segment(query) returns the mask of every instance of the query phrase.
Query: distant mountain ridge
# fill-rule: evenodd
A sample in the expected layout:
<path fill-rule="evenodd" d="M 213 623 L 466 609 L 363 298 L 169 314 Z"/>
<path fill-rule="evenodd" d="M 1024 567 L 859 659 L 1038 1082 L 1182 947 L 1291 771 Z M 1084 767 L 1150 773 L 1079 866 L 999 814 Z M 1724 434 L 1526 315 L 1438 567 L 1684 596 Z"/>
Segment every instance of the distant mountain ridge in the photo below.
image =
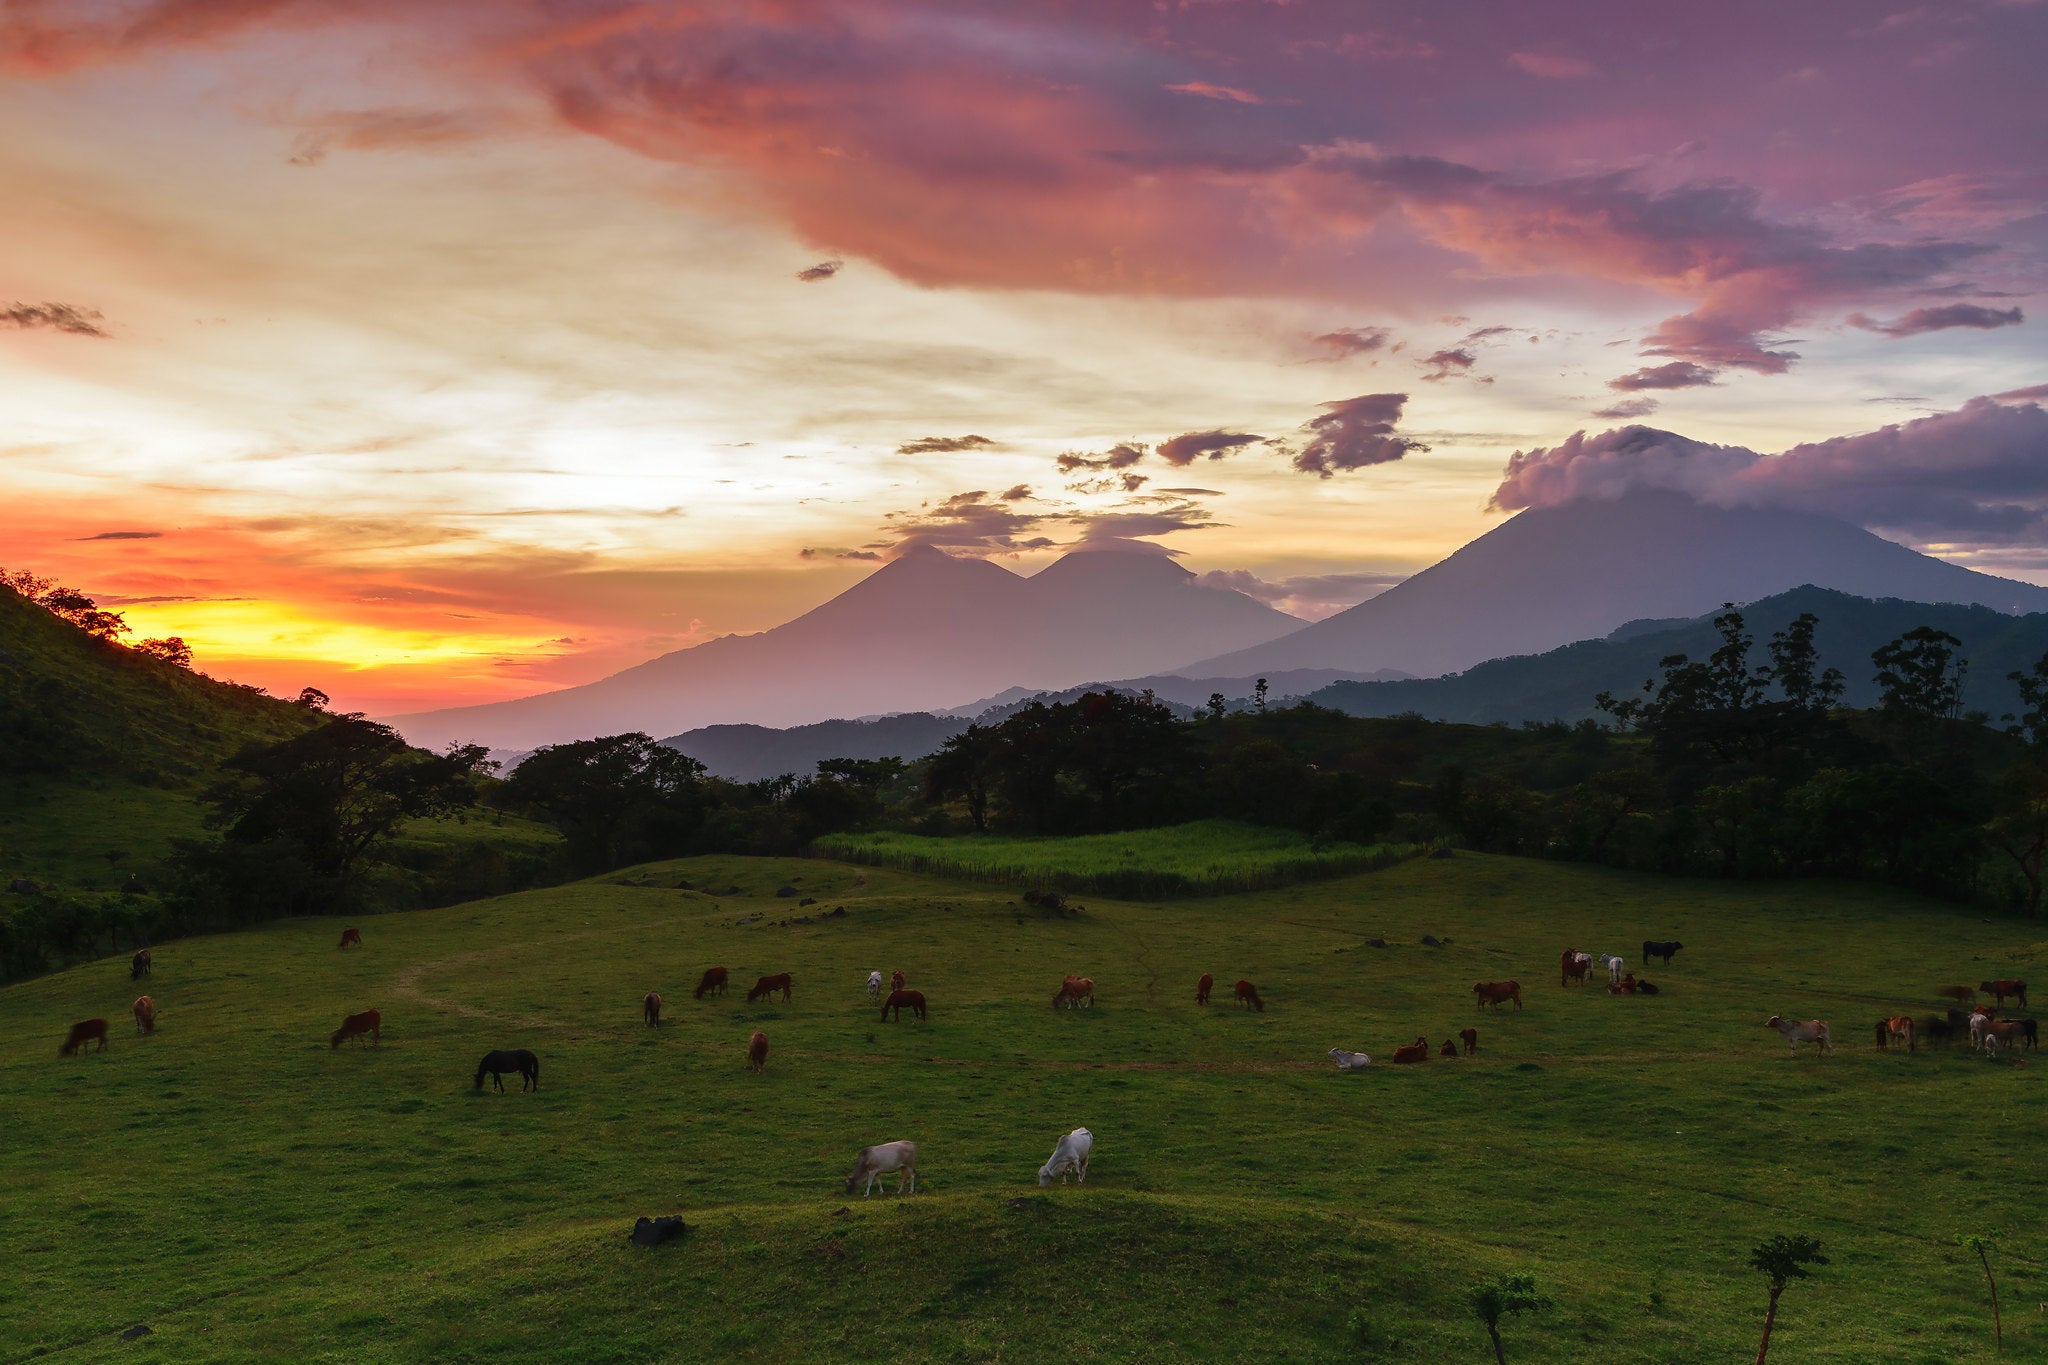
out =
<path fill-rule="evenodd" d="M 1424 678 L 1466 670 L 1489 659 L 1537 653 L 1579 640 L 1600 638 L 1624 623 L 1647 618 L 1693 618 L 1725 602 L 1756 601 L 1808 583 L 1865 598 L 1975 604 L 2010 613 L 2048 610 L 2048 589 L 1972 571 L 1883 539 L 1846 521 L 1784 509 L 1712 507 L 1677 493 L 1644 490 L 1614 501 L 1590 500 L 1521 512 L 1443 560 L 1373 598 L 1275 641 L 1193 660 L 1172 672 L 1241 675 L 1291 668 L 1400 669 Z"/>
<path fill-rule="evenodd" d="M 661 657 L 590 684 L 505 702 L 392 717 L 391 722 L 412 742 L 435 748 L 452 741 L 516 751 L 595 735 L 639 730 L 662 737 L 710 724 L 800 725 L 840 717 L 951 708 L 1008 687 L 1059 688 L 1101 677 L 1127 677 L 1156 672 L 1187 656 L 1196 640 L 1237 649 L 1284 635 L 1303 623 L 1235 591 L 1200 586 L 1190 572 L 1162 556 L 1119 551 L 1075 551 L 1027 579 L 986 560 L 955 558 L 925 547 L 910 551 L 818 608 L 757 635 L 724 637 Z"/>

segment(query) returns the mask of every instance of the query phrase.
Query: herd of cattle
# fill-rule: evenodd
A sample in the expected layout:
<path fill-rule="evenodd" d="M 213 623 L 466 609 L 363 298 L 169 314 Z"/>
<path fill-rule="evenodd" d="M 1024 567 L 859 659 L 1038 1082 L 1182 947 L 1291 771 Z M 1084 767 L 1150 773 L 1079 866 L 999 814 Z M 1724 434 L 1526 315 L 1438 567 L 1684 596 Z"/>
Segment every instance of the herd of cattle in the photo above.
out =
<path fill-rule="evenodd" d="M 1902 1044 L 1914 1052 L 1920 1039 L 1945 1043 L 1967 1035 L 1972 1047 L 1995 1057 L 2001 1048 L 2037 1047 L 2036 1019 L 1999 1019 L 2008 997 L 2027 1009 L 2027 984 L 2020 979 L 2001 979 L 1970 986 L 1945 986 L 1939 994 L 1957 1003 L 1943 1015 L 1887 1017 L 1875 1023 L 1874 1038 L 1879 1050 Z M 1605 969 L 1608 993 L 1619 996 L 1657 996 L 1659 987 L 1635 976 L 1621 956 L 1565 948 L 1559 958 L 1560 986 L 1586 985 L 1595 967 Z M 884 1173 L 898 1174 L 897 1193 L 915 1192 L 917 1144 L 897 1141 L 863 1148 L 844 1184 L 849 1195 L 857 1184 L 869 1195 Z M 924 994 L 908 987 L 904 971 L 895 970 L 886 985 L 881 971 L 869 972 L 865 988 L 870 1005 L 880 1001 L 882 1020 L 899 1020 L 905 1008 L 919 1021 L 929 1018 Z M 528 1049 L 487 1052 L 474 1073 L 474 1089 L 481 1090 L 488 1074 L 503 1093 L 505 1073 L 518 1073 L 522 1091 L 538 1089 L 539 1058 Z M 1038 1172 L 1041 1187 L 1071 1174 L 1084 1184 L 1094 1138 L 1085 1127 L 1060 1137 L 1053 1155 Z M 1795 1057 L 1799 1043 L 1812 1043 L 1823 1056 L 1833 1054 L 1830 1025 L 1824 1020 L 1789 1021 L 1774 1013 L 1763 1025 L 1778 1031 Z M 329 1040 L 333 1050 L 350 1040 L 375 1046 L 381 1039 L 381 1012 L 370 1009 L 347 1015 Z M 1523 1009 L 1520 983 L 1511 980 L 1475 983 L 1471 989 L 1480 1010 Z M 72 1056 L 91 1042 L 106 1050 L 109 1021 L 98 1017 L 73 1024 L 59 1055 Z M 1093 1006 L 1095 982 L 1069 973 L 1052 999 L 1055 1009 Z M 784 972 L 760 976 L 746 1000 L 792 999 L 793 977 Z M 1468 1026 L 1441 1043 L 1438 1056 L 1471 1056 L 1479 1050 L 1477 1030 Z M 720 965 L 705 970 L 693 994 L 698 1000 L 727 993 L 729 970 Z M 138 1034 L 154 1033 L 158 1015 L 154 1000 L 146 993 L 135 1000 L 132 1010 Z M 1392 1050 L 1395 1064 L 1425 1063 L 1432 1053 L 1426 1036 Z M 757 1073 L 765 1070 L 769 1038 L 755 1029 L 746 1043 L 746 1064 Z M 1373 1064 L 1367 1053 L 1331 1048 L 1328 1055 L 1340 1071 L 1360 1070 Z M 1668 967 L 1682 942 L 1649 940 L 1642 944 L 1642 966 L 1656 956 Z M 1232 998 L 1251 1011 L 1263 1012 L 1266 1004 L 1251 980 L 1238 979 Z M 649 1027 L 659 1027 L 664 999 L 651 990 L 642 999 L 643 1019 Z M 151 975 L 152 951 L 140 949 L 131 958 L 131 981 Z M 1196 1004 L 1208 1006 L 1215 982 L 1206 972 L 1196 982 Z M 338 947 L 361 946 L 360 930 L 347 928 Z M 1977 1003 L 1979 992 L 1995 999 L 1991 1006 Z"/>

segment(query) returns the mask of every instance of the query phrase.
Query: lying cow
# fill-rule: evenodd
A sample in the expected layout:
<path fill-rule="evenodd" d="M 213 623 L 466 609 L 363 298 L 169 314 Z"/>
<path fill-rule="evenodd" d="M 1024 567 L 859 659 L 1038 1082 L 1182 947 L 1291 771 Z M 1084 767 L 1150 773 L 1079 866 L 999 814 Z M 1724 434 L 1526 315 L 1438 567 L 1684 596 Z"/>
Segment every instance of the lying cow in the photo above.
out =
<path fill-rule="evenodd" d="M 1328 1053 L 1340 1071 L 1362 1069 L 1370 1065 L 1372 1060 L 1368 1054 L 1332 1048 Z"/>
<path fill-rule="evenodd" d="M 1054 1176 L 1058 1176 L 1063 1186 L 1069 1173 L 1075 1174 L 1078 1183 L 1085 1183 L 1088 1163 L 1092 1152 L 1092 1134 L 1083 1126 L 1059 1138 L 1053 1154 L 1038 1172 L 1039 1184 L 1042 1188 L 1050 1185 Z"/>

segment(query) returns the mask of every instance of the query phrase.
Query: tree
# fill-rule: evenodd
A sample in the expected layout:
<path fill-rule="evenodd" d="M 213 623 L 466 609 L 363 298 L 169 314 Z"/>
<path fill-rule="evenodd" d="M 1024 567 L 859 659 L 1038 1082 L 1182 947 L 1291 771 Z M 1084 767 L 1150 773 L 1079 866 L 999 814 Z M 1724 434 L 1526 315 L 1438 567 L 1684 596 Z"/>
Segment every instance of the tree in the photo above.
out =
<path fill-rule="evenodd" d="M 904 759 L 894 756 L 872 759 L 834 758 L 817 760 L 816 771 L 820 776 L 855 786 L 872 796 L 901 776 L 906 768 Z"/>
<path fill-rule="evenodd" d="M 1226 713 L 1227 705 L 1227 700 L 1221 692 L 1212 692 L 1207 700 L 1206 707 L 1210 719 L 1214 721 L 1221 721 Z"/>
<path fill-rule="evenodd" d="M 1256 679 L 1254 691 L 1254 703 L 1256 711 L 1262 713 L 1267 711 L 1269 687 L 1268 680 L 1262 676 Z"/>
<path fill-rule="evenodd" d="M 1995 1351 L 2002 1353 L 2002 1325 L 1995 1281 L 1988 1260 L 1988 1248 L 1994 1245 L 2000 1234 L 1995 1228 L 1984 1234 L 1958 1234 L 1955 1239 L 1958 1245 L 1977 1254 L 1989 1286 L 1994 1319 Z"/>
<path fill-rule="evenodd" d="M 2044 862 L 2048 862 L 2048 767 L 2038 763 L 2021 763 L 2002 776 L 1994 785 L 1994 816 L 1985 828 L 1989 842 L 2012 862 L 2025 887 L 2025 904 L 2028 915 L 2039 916 L 2043 893 Z"/>
<path fill-rule="evenodd" d="M 1476 1285 L 1470 1292 L 1470 1304 L 1486 1329 L 1496 1356 L 1497 1365 L 1505 1365 L 1504 1348 L 1498 1327 L 1501 1316 L 1528 1311 L 1539 1311 L 1550 1306 L 1552 1301 L 1537 1291 L 1533 1277 L 1528 1275 L 1498 1275 Z"/>
<path fill-rule="evenodd" d="M 193 652 L 182 637 L 175 637 L 145 639 L 134 647 L 137 653 L 162 660 L 177 667 L 190 670 L 193 662 Z"/>
<path fill-rule="evenodd" d="M 927 800 L 941 804 L 956 797 L 964 800 L 975 832 L 986 832 L 998 739 L 994 727 L 970 724 L 965 731 L 948 739 L 928 762 L 926 770 Z"/>
<path fill-rule="evenodd" d="M 1810 1277 L 1806 1265 L 1825 1265 L 1829 1263 L 1818 1240 L 1804 1235 L 1776 1234 L 1752 1250 L 1749 1263 L 1768 1277 L 1769 1287 L 1768 1309 L 1755 1365 L 1764 1365 L 1780 1297 L 1790 1280 Z"/>
<path fill-rule="evenodd" d="M 1967 662 L 1957 657 L 1962 643 L 1953 635 L 1921 625 L 1874 651 L 1870 658 L 1878 670 L 1874 679 L 1883 690 L 1880 705 L 1885 711 L 1929 719 L 1949 719 L 1959 714 Z"/>
<path fill-rule="evenodd" d="M 1800 711 L 1826 711 L 1839 701 L 1845 686 L 1845 677 L 1839 670 L 1831 667 L 1816 673 L 1819 655 L 1813 639 L 1819 619 L 1811 613 L 1802 613 L 1786 629 L 1773 635 L 1768 645 L 1772 663 L 1769 673 L 1790 706 Z"/>
<path fill-rule="evenodd" d="M 533 751 L 509 776 L 502 795 L 506 802 L 541 813 L 564 834 L 571 863 L 581 872 L 598 872 L 651 857 L 675 856 L 689 851 L 711 802 L 704 764 L 637 731 L 549 746 Z"/>
<path fill-rule="evenodd" d="M 2006 675 L 2018 691 L 2027 710 L 2020 715 L 2009 731 L 2024 739 L 2036 753 L 2048 756 L 2048 652 L 2026 673 L 2015 671 Z"/>
<path fill-rule="evenodd" d="M 130 630 L 120 613 L 101 610 L 93 599 L 85 594 L 24 570 L 0 570 L 0 585 L 102 640 L 113 640 Z"/>
<path fill-rule="evenodd" d="M 303 689 L 294 700 L 294 704 L 316 711 L 325 710 L 330 701 L 330 696 L 318 688 L 309 686 Z"/>

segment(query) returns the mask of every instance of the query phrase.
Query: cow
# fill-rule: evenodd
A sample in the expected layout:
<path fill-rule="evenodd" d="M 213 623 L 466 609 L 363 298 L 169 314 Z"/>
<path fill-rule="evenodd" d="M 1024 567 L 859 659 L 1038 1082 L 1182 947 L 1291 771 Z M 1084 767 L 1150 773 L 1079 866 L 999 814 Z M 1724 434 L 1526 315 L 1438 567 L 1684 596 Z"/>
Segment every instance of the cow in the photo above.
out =
<path fill-rule="evenodd" d="M 132 1011 L 138 1033 L 153 1033 L 157 1016 L 157 1010 L 152 998 L 146 994 L 137 998 L 132 1007 Z"/>
<path fill-rule="evenodd" d="M 71 1027 L 66 1041 L 60 1046 L 60 1056 L 70 1056 L 79 1051 L 83 1044 L 96 1040 L 98 1044 L 97 1051 L 104 1051 L 107 1045 L 108 1023 L 103 1017 L 77 1022 Z"/>
<path fill-rule="evenodd" d="M 1915 1021 L 1909 1016 L 1890 1017 L 1882 1022 L 1890 1042 L 1905 1041 L 1910 1052 L 1917 1052 L 1917 1039 Z"/>
<path fill-rule="evenodd" d="M 2037 1021 L 2033 1018 L 2029 1017 L 2013 1021 L 2020 1026 L 2024 1039 L 2026 1048 L 2033 1049 L 2038 1047 L 2037 1032 Z"/>
<path fill-rule="evenodd" d="M 706 970 L 702 975 L 694 993 L 695 998 L 701 1000 L 708 994 L 724 995 L 727 991 L 728 979 L 728 969 L 719 965 Z"/>
<path fill-rule="evenodd" d="M 790 974 L 785 972 L 760 977 L 754 986 L 748 991 L 746 999 L 750 1003 L 758 999 L 771 998 L 779 990 L 787 1004 L 791 997 L 792 979 Z"/>
<path fill-rule="evenodd" d="M 370 1036 L 373 1044 L 381 1040 L 381 1015 L 378 1010 L 372 1009 L 345 1017 L 340 1028 L 335 1031 L 330 1040 L 330 1049 L 336 1049 L 345 1041 L 352 1038 L 359 1041 L 366 1034 Z"/>
<path fill-rule="evenodd" d="M 927 1017 L 925 997 L 921 991 L 900 989 L 892 991 L 882 1004 L 881 1017 L 884 1021 L 890 1021 L 892 1008 L 899 1022 L 901 1009 L 906 1007 L 911 1008 L 916 1019 L 923 1020 Z"/>
<path fill-rule="evenodd" d="M 1477 1052 L 1477 1029 L 1468 1027 L 1459 1031 L 1458 1036 L 1463 1044 L 1465 1055 L 1470 1056 Z"/>
<path fill-rule="evenodd" d="M 1941 988 L 1938 992 L 1940 996 L 1952 999 L 1963 1005 L 1969 1005 L 1974 1003 L 1977 991 L 1967 985 L 1952 985 Z"/>
<path fill-rule="evenodd" d="M 1069 1173 L 1075 1174 L 1078 1183 L 1085 1183 L 1088 1163 L 1092 1152 L 1092 1134 L 1083 1126 L 1074 1130 L 1058 1139 L 1054 1153 L 1038 1172 L 1040 1188 L 1048 1187 L 1056 1174 L 1064 1186 Z"/>
<path fill-rule="evenodd" d="M 1206 1005 L 1210 1003 L 1210 995 L 1214 985 L 1213 975 L 1206 972 L 1198 979 L 1196 1001 L 1198 1005 Z"/>
<path fill-rule="evenodd" d="M 1236 1000 L 1259 1012 L 1263 1012 L 1263 1001 L 1253 983 L 1246 979 L 1240 979 L 1234 985 L 1234 995 Z"/>
<path fill-rule="evenodd" d="M 1425 1062 L 1430 1054 L 1426 1038 L 1419 1037 L 1414 1043 L 1396 1048 L 1392 1059 L 1395 1064 L 1405 1064 Z"/>
<path fill-rule="evenodd" d="M 131 980 L 139 979 L 144 976 L 150 975 L 152 968 L 152 955 L 148 948 L 136 950 L 131 959 Z"/>
<path fill-rule="evenodd" d="M 1441 1044 L 1438 1050 L 1438 1056 L 1456 1058 L 1460 1055 L 1455 1041 L 1446 1038 Z"/>
<path fill-rule="evenodd" d="M 1635 993 L 1639 995 L 1656 995 L 1660 993 L 1660 989 L 1652 983 L 1646 980 L 1636 980 L 1635 985 Z"/>
<path fill-rule="evenodd" d="M 1824 1021 L 1812 1020 L 1796 1023 L 1787 1021 L 1775 1013 L 1762 1026 L 1777 1029 L 1787 1042 L 1790 1052 L 1796 1056 L 1797 1044 L 1802 1041 L 1816 1043 L 1828 1056 L 1833 1052 L 1828 1023 Z"/>
<path fill-rule="evenodd" d="M 1472 990 L 1481 1009 L 1498 1008 L 1501 1003 L 1512 999 L 1518 1012 L 1522 1007 L 1518 981 L 1509 980 L 1504 982 L 1476 983 Z"/>
<path fill-rule="evenodd" d="M 1927 1036 L 1931 1043 L 1945 1043 L 1951 1041 L 1953 1032 L 1951 1024 L 1946 1018 L 1936 1015 L 1928 1015 L 1916 1021 L 1916 1036 Z"/>
<path fill-rule="evenodd" d="M 350 946 L 361 946 L 362 942 L 360 932 L 357 928 L 350 927 L 343 930 L 337 948 L 344 949 Z"/>
<path fill-rule="evenodd" d="M 662 997 L 657 991 L 649 991 L 643 998 L 643 1014 L 647 1027 L 659 1027 L 662 1004 Z"/>
<path fill-rule="evenodd" d="M 1071 1009 L 1086 1003 L 1092 1006 L 1092 979 L 1069 974 L 1064 979 L 1061 987 L 1052 1002 L 1055 1008 L 1064 1003 Z"/>
<path fill-rule="evenodd" d="M 868 997 L 872 1003 L 878 1001 L 881 997 L 883 978 L 879 969 L 869 973 L 866 989 Z"/>
<path fill-rule="evenodd" d="M 1367 1054 L 1332 1048 L 1328 1053 L 1340 1071 L 1362 1069 L 1371 1064 L 1371 1057 Z"/>
<path fill-rule="evenodd" d="M 2026 982 L 2013 978 L 1980 983 L 1979 991 L 1995 995 L 1995 1005 L 2002 1008 L 2004 1000 L 2007 996 L 2015 996 L 2022 1008 L 2028 1007 Z"/>
<path fill-rule="evenodd" d="M 474 1086 L 477 1091 L 482 1090 L 486 1073 L 490 1073 L 498 1093 L 504 1093 L 503 1073 L 516 1071 L 522 1079 L 522 1091 L 538 1088 L 538 1062 L 535 1053 L 524 1049 L 511 1050 L 494 1050 L 486 1054 L 480 1062 L 474 1077 Z"/>
<path fill-rule="evenodd" d="M 1634 995 L 1637 991 L 1638 983 L 1631 972 L 1617 983 L 1611 983 L 1607 988 L 1609 993 L 1615 995 Z"/>
<path fill-rule="evenodd" d="M 857 1184 L 865 1183 L 863 1198 L 871 1194 L 881 1175 L 891 1171 L 899 1173 L 898 1194 L 906 1193 L 906 1180 L 909 1192 L 914 1192 L 917 1145 L 913 1142 L 900 1140 L 861 1149 L 854 1170 L 845 1180 L 845 1193 L 850 1195 Z"/>
<path fill-rule="evenodd" d="M 1607 955 L 1602 959 L 1606 966 L 1610 985 L 1619 984 L 1622 978 L 1626 966 L 1625 959 L 1615 955 Z"/>
<path fill-rule="evenodd" d="M 893 969 L 890 976 L 890 990 L 895 991 L 904 989 L 907 983 L 907 979 L 904 972 L 899 969 Z"/>
<path fill-rule="evenodd" d="M 1642 946 L 1642 964 L 1646 965 L 1652 956 L 1660 956 L 1667 968 L 1672 956 L 1684 946 L 1680 941 L 1645 941 Z"/>
<path fill-rule="evenodd" d="M 1567 949 L 1560 956 L 1561 987 L 1567 987 L 1575 982 L 1581 985 L 1585 984 L 1590 964 L 1590 957 Z"/>
<path fill-rule="evenodd" d="M 2022 1041 L 2026 1035 L 2021 1020 L 1988 1021 L 1983 1031 L 1984 1042 L 1988 1052 L 1994 1042 L 2000 1046 L 2009 1048 L 2017 1041 Z"/>
<path fill-rule="evenodd" d="M 747 1066 L 758 1074 L 765 1072 L 765 1062 L 768 1051 L 768 1039 L 764 1032 L 757 1030 L 751 1033 L 747 1049 Z"/>

